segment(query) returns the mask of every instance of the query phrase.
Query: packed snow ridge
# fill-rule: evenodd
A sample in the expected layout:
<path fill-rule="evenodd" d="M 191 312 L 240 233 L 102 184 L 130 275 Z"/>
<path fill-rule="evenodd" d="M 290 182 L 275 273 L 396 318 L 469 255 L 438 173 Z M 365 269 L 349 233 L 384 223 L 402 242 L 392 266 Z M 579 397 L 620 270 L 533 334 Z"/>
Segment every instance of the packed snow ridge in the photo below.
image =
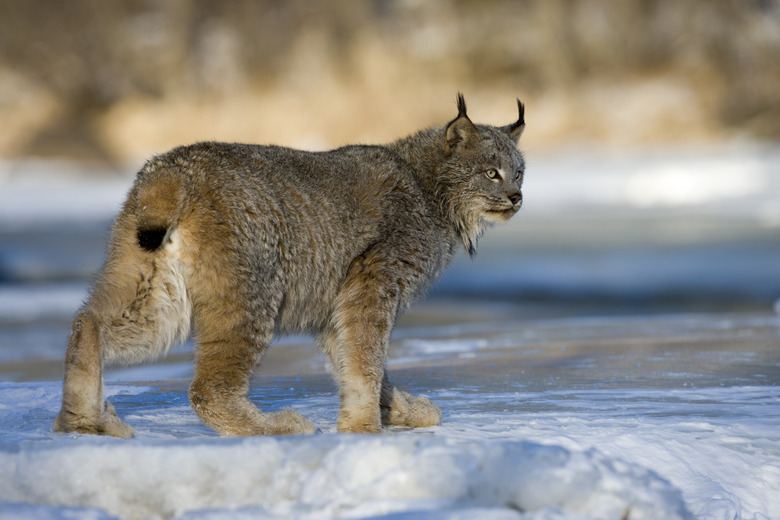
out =
<path fill-rule="evenodd" d="M 47 446 L 22 444 L 13 450 L 0 452 L 0 500 L 55 507 L 95 508 L 126 519 L 188 517 L 187 512 L 197 513 L 195 518 L 229 516 L 229 510 L 251 511 L 254 518 L 356 518 L 400 513 L 399 518 L 424 518 L 426 510 L 440 518 L 443 511 L 480 511 L 480 518 L 592 518 L 675 519 L 688 518 L 680 492 L 650 470 L 605 457 L 595 450 L 575 452 L 559 447 L 519 441 L 492 442 L 460 441 L 412 435 L 375 437 L 328 434 L 313 437 L 121 441 L 101 438 L 61 438 Z"/>

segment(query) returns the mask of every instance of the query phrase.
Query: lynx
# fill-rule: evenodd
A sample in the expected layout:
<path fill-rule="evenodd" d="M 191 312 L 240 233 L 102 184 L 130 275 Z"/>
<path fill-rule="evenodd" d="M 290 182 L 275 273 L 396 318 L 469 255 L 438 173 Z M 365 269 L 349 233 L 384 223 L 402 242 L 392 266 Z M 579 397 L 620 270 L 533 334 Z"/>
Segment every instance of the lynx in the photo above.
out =
<path fill-rule="evenodd" d="M 114 224 L 106 261 L 87 301 L 76 316 L 66 352 L 62 407 L 52 429 L 132 438 L 134 432 L 103 397 L 103 367 L 112 364 L 135 364 L 164 355 L 172 345 L 186 341 L 193 331 L 196 342 L 195 375 L 189 390 L 189 401 L 202 421 L 221 435 L 248 435 L 314 433 L 313 424 L 292 409 L 263 414 L 248 398 L 250 377 L 274 336 L 298 332 L 312 333 L 325 353 L 341 392 L 337 431 L 379 433 L 383 426 L 429 427 L 440 423 L 442 411 L 425 397 L 411 395 L 391 384 L 386 368 L 389 338 L 398 315 L 423 294 L 449 263 L 460 243 L 470 255 L 475 254 L 478 239 L 489 224 L 508 220 L 520 209 L 525 162 L 516 145 L 524 129 L 524 105 L 518 100 L 519 120 L 504 127 L 473 124 L 467 115 L 464 97 L 457 95 L 458 116 L 443 127 L 434 127 L 384 146 L 353 145 L 326 152 L 306 152 L 283 147 L 207 142 L 177 148 L 149 160 L 139 173 Z"/>

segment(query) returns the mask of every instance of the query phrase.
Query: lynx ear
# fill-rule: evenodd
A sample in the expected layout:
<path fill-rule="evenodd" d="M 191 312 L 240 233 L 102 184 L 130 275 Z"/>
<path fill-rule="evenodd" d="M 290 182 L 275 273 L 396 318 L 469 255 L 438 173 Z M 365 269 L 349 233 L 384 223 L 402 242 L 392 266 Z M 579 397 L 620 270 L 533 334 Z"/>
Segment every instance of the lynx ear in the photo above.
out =
<path fill-rule="evenodd" d="M 524 106 L 522 102 L 517 98 L 519 116 L 518 121 L 514 123 L 501 128 L 504 132 L 506 132 L 513 141 L 517 144 L 524 130 L 525 125 L 524 118 Z"/>
<path fill-rule="evenodd" d="M 479 132 L 475 126 L 468 117 L 466 113 L 466 104 L 463 96 L 460 92 L 457 98 L 458 116 L 447 125 L 445 132 L 445 137 L 444 148 L 447 154 L 451 154 L 460 146 L 468 145 L 472 140 L 480 138 Z"/>

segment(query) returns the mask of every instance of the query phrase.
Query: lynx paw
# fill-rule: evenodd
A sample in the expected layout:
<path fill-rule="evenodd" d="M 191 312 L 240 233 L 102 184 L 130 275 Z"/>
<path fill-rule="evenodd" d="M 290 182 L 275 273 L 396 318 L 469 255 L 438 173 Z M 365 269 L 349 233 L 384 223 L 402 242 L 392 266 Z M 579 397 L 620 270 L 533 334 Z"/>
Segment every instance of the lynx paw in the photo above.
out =
<path fill-rule="evenodd" d="M 52 427 L 54 431 L 61 433 L 77 432 L 82 433 L 100 435 L 105 435 L 122 438 L 132 438 L 134 435 L 134 429 L 129 425 L 122 421 L 116 414 L 114 407 L 109 402 L 105 402 L 104 408 L 98 417 L 90 417 L 74 413 L 64 409 L 60 411 Z"/>
<path fill-rule="evenodd" d="M 303 434 L 313 434 L 315 429 L 312 423 L 297 412 L 289 409 L 285 409 L 278 412 L 264 414 L 269 422 L 263 434 L 278 435 Z"/>
<path fill-rule="evenodd" d="M 348 411 L 342 410 L 339 416 L 337 427 L 338 432 L 343 433 L 370 433 L 372 434 L 381 433 L 382 428 L 378 413 L 371 410 L 365 410 L 364 413 L 352 413 Z"/>
<path fill-rule="evenodd" d="M 389 406 L 382 406 L 382 424 L 390 426 L 423 427 L 434 426 L 440 424 L 442 415 L 440 409 L 427 398 L 420 396 L 414 396 L 404 391 L 393 389 L 393 398 Z"/>

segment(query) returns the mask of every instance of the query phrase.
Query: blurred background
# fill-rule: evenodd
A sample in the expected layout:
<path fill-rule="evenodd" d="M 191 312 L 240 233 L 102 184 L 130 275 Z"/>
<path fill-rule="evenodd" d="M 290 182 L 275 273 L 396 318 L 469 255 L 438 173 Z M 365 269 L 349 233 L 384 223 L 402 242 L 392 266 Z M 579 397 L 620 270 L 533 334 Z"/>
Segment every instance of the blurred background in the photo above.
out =
<path fill-rule="evenodd" d="M 110 223 L 142 162 L 176 145 L 205 140 L 271 143 L 316 150 L 357 142 L 386 142 L 454 118 L 456 92 L 464 92 L 473 121 L 501 125 L 515 121 L 517 96 L 525 102 L 527 128 L 520 145 L 528 160 L 524 209 L 511 223 L 488 232 L 474 261 L 460 256 L 421 312 L 408 318 L 414 323 L 532 317 L 727 311 L 770 312 L 780 289 L 780 0 L 380 0 L 368 1 L 188 0 L 106 2 L 102 0 L 0 0 L 0 361 L 17 361 L 62 354 L 69 323 L 102 259 Z"/>
<path fill-rule="evenodd" d="M 709 142 L 727 139 L 778 140 L 780 129 L 780 6 L 775 0 L 383 0 L 366 1 L 188 0 L 106 2 L 99 0 L 0 1 L 0 154 L 6 158 L 53 157 L 121 162 L 138 161 L 177 144 L 203 139 L 247 140 L 321 149 L 353 141 L 387 141 L 452 117 L 454 93 L 462 89 L 478 119 L 499 123 L 512 120 L 515 96 L 527 102 L 530 127 L 525 146 L 536 151 L 571 143 L 616 147 Z"/>

